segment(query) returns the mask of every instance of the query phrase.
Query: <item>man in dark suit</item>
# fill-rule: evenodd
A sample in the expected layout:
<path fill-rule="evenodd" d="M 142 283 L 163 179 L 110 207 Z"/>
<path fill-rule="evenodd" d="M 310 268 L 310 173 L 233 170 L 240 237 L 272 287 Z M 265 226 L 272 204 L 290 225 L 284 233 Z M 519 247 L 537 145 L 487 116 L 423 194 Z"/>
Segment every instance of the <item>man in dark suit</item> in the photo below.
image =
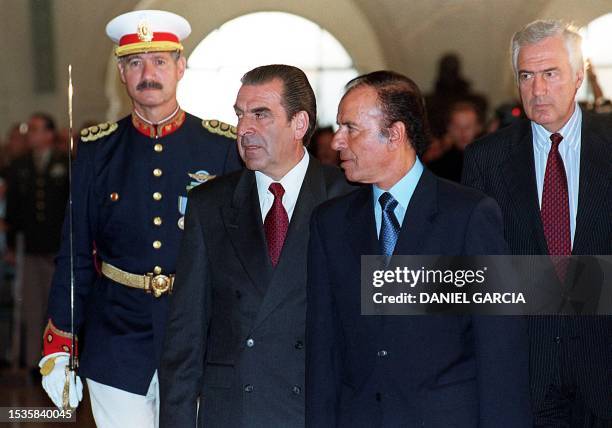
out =
<path fill-rule="evenodd" d="M 17 233 L 22 233 L 24 237 L 25 251 L 21 268 L 23 273 L 22 290 L 22 308 L 25 332 L 25 361 L 32 374 L 38 375 L 38 364 L 42 350 L 41 336 L 46 322 L 46 301 L 49 291 L 54 269 L 54 258 L 60 246 L 61 231 L 68 194 L 68 160 L 65 154 L 54 148 L 56 137 L 55 121 L 46 113 L 34 113 L 28 121 L 27 141 L 31 152 L 14 160 L 8 171 L 7 211 L 8 243 L 11 250 L 10 255 L 14 254 Z"/>
<path fill-rule="evenodd" d="M 461 316 L 361 316 L 360 256 L 369 254 L 460 255 L 498 254 L 504 251 L 501 214 L 496 203 L 481 193 L 436 177 L 423 167 L 418 157 L 426 147 L 426 122 L 422 97 L 416 84 L 406 77 L 393 72 L 381 71 L 358 77 L 349 83 L 338 110 L 338 129 L 332 144 L 339 153 L 348 180 L 370 184 L 346 196 L 322 204 L 313 214 L 308 264 L 306 421 L 309 427 L 499 427 L 530 427 L 528 388 L 526 328 L 518 318 Z"/>
<path fill-rule="evenodd" d="M 175 290 L 172 300 L 160 376 L 161 396 L 161 427 L 193 426 L 197 419 L 199 427 L 302 427 L 304 423 L 304 394 L 306 258 L 310 216 L 314 207 L 329 198 L 343 194 L 350 189 L 339 169 L 322 165 L 303 149 L 315 129 L 316 109 L 314 94 L 304 73 L 295 67 L 283 65 L 271 65 L 255 68 L 243 76 L 235 107 L 238 120 L 238 148 L 248 170 L 218 178 L 190 193 L 186 221 L 185 237 L 180 251 Z"/>
<path fill-rule="evenodd" d="M 612 121 L 583 112 L 575 103 L 575 95 L 584 78 L 580 34 L 560 21 L 535 21 L 516 33 L 512 41 L 513 67 L 525 112 L 528 118 L 483 139 L 467 148 L 463 176 L 464 183 L 480 189 L 498 201 L 504 217 L 505 236 L 512 254 L 559 256 L 601 254 L 612 255 L 612 151 Z M 612 427 L 612 319 L 608 317 L 566 316 L 542 316 L 529 319 L 531 391 L 536 427 Z"/>

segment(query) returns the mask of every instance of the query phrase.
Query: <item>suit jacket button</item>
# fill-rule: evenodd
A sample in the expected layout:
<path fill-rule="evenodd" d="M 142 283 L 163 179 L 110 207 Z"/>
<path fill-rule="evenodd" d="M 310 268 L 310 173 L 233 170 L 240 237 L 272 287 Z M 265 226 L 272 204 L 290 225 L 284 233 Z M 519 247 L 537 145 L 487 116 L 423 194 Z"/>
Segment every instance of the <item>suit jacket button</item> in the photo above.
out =
<path fill-rule="evenodd" d="M 254 388 L 253 385 L 248 384 L 244 386 L 244 392 L 249 393 L 253 392 Z"/>
<path fill-rule="evenodd" d="M 378 356 L 381 357 L 386 357 L 388 354 L 389 353 L 385 350 L 379 350 L 377 353 Z"/>
<path fill-rule="evenodd" d="M 297 385 L 295 385 L 292 387 L 292 391 L 294 395 L 300 395 L 301 393 L 301 387 Z"/>
<path fill-rule="evenodd" d="M 297 340 L 294 346 L 296 350 L 297 349 L 300 350 L 304 348 L 304 346 L 303 342 L 298 340 L 298 342 Z"/>
<path fill-rule="evenodd" d="M 560 336 L 558 336 L 554 338 L 554 342 L 558 344 L 561 343 L 562 339 Z"/>
<path fill-rule="evenodd" d="M 250 338 L 249 337 L 246 341 L 246 346 L 250 348 L 252 348 L 254 345 L 255 344 L 254 339 Z"/>

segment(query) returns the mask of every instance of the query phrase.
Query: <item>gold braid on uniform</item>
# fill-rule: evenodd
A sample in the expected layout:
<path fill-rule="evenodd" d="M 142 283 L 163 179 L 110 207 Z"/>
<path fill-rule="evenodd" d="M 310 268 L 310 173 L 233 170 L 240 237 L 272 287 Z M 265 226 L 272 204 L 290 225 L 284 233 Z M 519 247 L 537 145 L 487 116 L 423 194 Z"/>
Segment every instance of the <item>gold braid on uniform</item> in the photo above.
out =
<path fill-rule="evenodd" d="M 116 130 L 118 126 L 115 122 L 112 123 L 106 122 L 97 125 L 91 126 L 80 131 L 81 140 L 84 142 L 94 141 L 98 139 L 106 136 L 110 134 Z"/>
<path fill-rule="evenodd" d="M 224 136 L 231 139 L 236 139 L 237 135 L 236 127 L 223 122 L 218 120 L 202 120 L 202 126 L 210 132 L 213 133 Z"/>

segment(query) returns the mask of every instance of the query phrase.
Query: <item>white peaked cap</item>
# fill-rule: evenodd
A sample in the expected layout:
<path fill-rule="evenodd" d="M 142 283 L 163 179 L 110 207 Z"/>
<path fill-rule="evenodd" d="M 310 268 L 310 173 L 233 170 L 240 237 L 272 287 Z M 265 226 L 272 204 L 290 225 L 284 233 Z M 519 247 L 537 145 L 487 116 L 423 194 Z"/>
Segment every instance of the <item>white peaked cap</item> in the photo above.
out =
<path fill-rule="evenodd" d="M 122 56 L 136 53 L 183 50 L 181 41 L 187 37 L 191 31 L 190 25 L 186 19 L 174 13 L 158 10 L 139 10 L 123 14 L 111 20 L 106 27 L 106 33 L 117 46 L 114 53 L 118 56 Z"/>

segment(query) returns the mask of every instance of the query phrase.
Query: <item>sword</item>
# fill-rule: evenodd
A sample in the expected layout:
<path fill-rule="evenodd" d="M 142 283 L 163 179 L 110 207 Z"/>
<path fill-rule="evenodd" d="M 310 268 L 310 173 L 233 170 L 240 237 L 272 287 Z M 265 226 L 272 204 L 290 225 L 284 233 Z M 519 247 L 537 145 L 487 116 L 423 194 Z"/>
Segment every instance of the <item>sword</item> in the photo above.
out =
<path fill-rule="evenodd" d="M 73 112 L 72 103 L 73 95 L 72 72 L 72 67 L 69 63 L 68 70 L 68 105 L 69 127 L 68 173 L 69 190 L 68 199 L 69 246 L 70 250 L 70 327 L 71 349 L 69 365 L 66 369 L 66 379 L 63 392 L 63 406 L 65 409 L 69 408 L 69 393 L 71 373 L 75 371 L 75 356 L 74 321 L 74 261 L 73 238 L 72 182 L 72 157 L 74 141 L 73 140 Z"/>

